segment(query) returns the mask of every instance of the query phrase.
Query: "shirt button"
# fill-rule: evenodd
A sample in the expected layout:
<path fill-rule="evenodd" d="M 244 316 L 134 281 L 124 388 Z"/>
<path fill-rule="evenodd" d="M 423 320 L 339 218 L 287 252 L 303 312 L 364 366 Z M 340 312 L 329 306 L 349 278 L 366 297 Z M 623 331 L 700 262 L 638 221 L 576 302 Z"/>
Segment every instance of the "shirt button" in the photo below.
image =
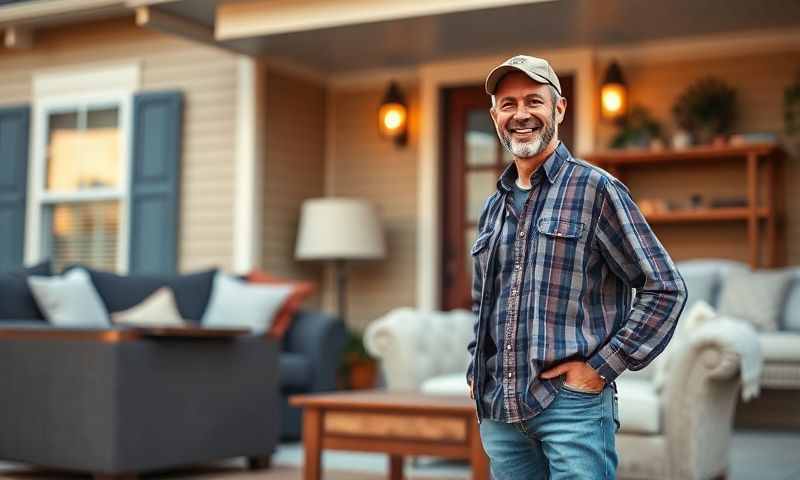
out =
<path fill-rule="evenodd" d="M 508 346 L 507 344 L 507 350 L 509 350 L 509 352 L 512 348 L 513 347 L 509 344 Z"/>
<path fill-rule="evenodd" d="M 508 374 L 508 378 L 512 378 L 512 374 L 510 371 Z"/>
<path fill-rule="evenodd" d="M 522 238 L 524 238 L 526 234 L 524 230 L 522 231 L 521 231 L 519 236 Z"/>

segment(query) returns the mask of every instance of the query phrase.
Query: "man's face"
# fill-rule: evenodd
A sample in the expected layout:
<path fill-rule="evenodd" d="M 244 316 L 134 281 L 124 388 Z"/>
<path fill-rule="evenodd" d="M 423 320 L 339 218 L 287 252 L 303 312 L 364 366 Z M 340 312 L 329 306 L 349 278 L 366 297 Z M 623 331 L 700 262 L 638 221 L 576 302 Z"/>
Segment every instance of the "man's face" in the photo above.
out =
<path fill-rule="evenodd" d="M 518 158 L 527 158 L 536 156 L 548 147 L 558 134 L 558 126 L 563 119 L 567 101 L 562 96 L 554 100 L 549 86 L 535 82 L 522 72 L 512 72 L 502 78 L 495 92 L 496 104 L 490 111 L 499 139 L 506 149 Z"/>

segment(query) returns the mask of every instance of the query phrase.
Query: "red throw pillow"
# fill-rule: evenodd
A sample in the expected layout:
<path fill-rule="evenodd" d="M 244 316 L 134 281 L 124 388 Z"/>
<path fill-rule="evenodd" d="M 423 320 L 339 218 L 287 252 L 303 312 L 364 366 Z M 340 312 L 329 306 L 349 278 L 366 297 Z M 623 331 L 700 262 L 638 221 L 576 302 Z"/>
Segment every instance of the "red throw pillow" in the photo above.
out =
<path fill-rule="evenodd" d="M 250 283 L 275 284 L 287 284 L 292 286 L 292 292 L 276 314 L 271 326 L 266 335 L 273 338 L 280 339 L 284 336 L 290 325 L 293 319 L 295 314 L 301 306 L 302 302 L 314 292 L 315 288 L 313 282 L 303 281 L 297 281 L 273 276 L 260 270 L 253 270 L 248 275 L 246 280 Z"/>

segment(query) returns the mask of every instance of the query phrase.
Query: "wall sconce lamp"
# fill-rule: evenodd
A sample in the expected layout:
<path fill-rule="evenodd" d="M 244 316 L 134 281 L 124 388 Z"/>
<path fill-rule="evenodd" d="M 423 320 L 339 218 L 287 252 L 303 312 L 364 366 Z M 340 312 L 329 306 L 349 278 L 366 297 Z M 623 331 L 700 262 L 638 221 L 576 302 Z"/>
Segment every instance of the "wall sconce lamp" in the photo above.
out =
<path fill-rule="evenodd" d="M 601 112 L 603 117 L 610 120 L 619 120 L 623 118 L 627 110 L 627 86 L 624 80 L 620 66 L 616 61 L 612 61 L 607 70 L 601 88 Z"/>
<path fill-rule="evenodd" d="M 404 146 L 407 142 L 408 111 L 404 96 L 396 82 L 392 81 L 381 103 L 378 114 L 379 131 L 380 135 L 384 138 L 393 140 L 397 146 Z"/>

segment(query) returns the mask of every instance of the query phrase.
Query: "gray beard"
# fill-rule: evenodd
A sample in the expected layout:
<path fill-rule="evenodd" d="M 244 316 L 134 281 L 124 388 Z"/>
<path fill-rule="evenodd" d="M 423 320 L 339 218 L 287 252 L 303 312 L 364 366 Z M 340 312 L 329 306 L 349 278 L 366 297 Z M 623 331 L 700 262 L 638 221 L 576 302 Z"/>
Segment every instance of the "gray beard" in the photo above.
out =
<path fill-rule="evenodd" d="M 518 158 L 528 158 L 533 157 L 539 154 L 549 145 L 555 134 L 555 108 L 552 113 L 551 122 L 549 125 L 545 125 L 539 137 L 527 142 L 522 142 L 515 140 L 509 132 L 504 130 L 502 134 L 498 131 L 497 133 L 502 145 L 513 155 Z"/>

